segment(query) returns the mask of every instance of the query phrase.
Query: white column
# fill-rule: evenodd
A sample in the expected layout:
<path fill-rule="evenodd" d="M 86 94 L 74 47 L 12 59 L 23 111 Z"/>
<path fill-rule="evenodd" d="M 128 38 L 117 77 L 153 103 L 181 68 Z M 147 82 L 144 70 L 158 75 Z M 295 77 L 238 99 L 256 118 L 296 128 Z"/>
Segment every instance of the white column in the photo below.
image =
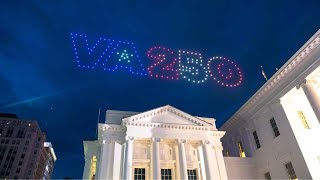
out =
<path fill-rule="evenodd" d="M 186 180 L 184 179 L 188 179 L 187 170 L 187 166 L 185 150 L 185 144 L 186 140 L 179 139 L 178 142 L 179 159 L 180 174 L 180 178 Z"/>
<path fill-rule="evenodd" d="M 304 82 L 300 84 L 300 88 L 301 86 L 303 90 L 317 118 L 320 123 L 320 96 L 317 91 L 315 87 L 314 86 L 315 81 L 307 80 L 304 81 Z"/>
<path fill-rule="evenodd" d="M 123 174 L 123 179 L 131 180 L 132 178 L 133 169 L 132 168 L 132 164 L 133 148 L 133 142 L 134 138 L 132 137 L 126 137 L 126 146 L 125 153 Z"/>
<path fill-rule="evenodd" d="M 100 162 L 99 164 L 100 168 L 98 176 L 99 179 L 113 179 L 113 171 L 114 149 L 115 143 L 113 140 L 107 139 L 109 140 L 103 140 L 102 147 L 101 146 Z"/>
<path fill-rule="evenodd" d="M 122 144 L 121 152 L 121 156 L 120 167 L 121 165 L 120 170 L 120 176 L 121 178 L 119 179 L 124 179 L 124 167 L 125 157 L 125 153 L 126 145 L 124 144 Z"/>
<path fill-rule="evenodd" d="M 111 179 L 121 179 L 120 172 L 121 172 L 121 168 L 122 160 L 121 162 L 122 150 L 122 146 L 119 142 L 115 142 L 114 153 L 113 174 L 113 178 Z"/>
<path fill-rule="evenodd" d="M 83 174 L 83 178 L 81 179 L 89 179 L 90 177 L 89 178 L 91 164 L 91 160 L 92 156 L 90 155 L 86 155 L 85 158 L 85 164 Z"/>
<path fill-rule="evenodd" d="M 205 162 L 204 164 L 205 159 L 204 159 L 202 146 L 199 146 L 197 150 L 198 151 L 198 155 L 200 163 L 199 167 L 200 166 L 201 177 L 201 180 L 207 180 L 206 177 Z"/>
<path fill-rule="evenodd" d="M 222 145 L 217 145 L 215 146 L 214 147 L 215 155 L 217 160 L 218 170 L 219 168 L 220 179 L 222 180 L 226 180 L 228 179 L 227 176 L 225 165 L 223 157 L 223 153 L 222 152 L 223 148 Z"/>
<path fill-rule="evenodd" d="M 151 167 L 152 171 L 152 179 L 161 179 L 160 162 L 160 153 L 159 149 L 160 143 L 160 138 L 152 138 L 152 154 L 151 161 L 152 169 Z"/>
<path fill-rule="evenodd" d="M 219 175 L 219 171 L 217 163 L 217 161 L 215 153 L 210 145 L 210 141 L 206 140 L 204 140 L 202 145 L 204 160 L 205 169 L 206 173 L 206 178 L 207 180 L 216 179 L 220 179 Z"/>
<path fill-rule="evenodd" d="M 180 167 L 179 162 L 180 162 L 179 155 L 178 145 L 177 143 L 174 147 L 175 151 L 176 163 L 176 172 L 175 170 L 176 174 L 176 179 L 181 179 L 180 171 Z"/>

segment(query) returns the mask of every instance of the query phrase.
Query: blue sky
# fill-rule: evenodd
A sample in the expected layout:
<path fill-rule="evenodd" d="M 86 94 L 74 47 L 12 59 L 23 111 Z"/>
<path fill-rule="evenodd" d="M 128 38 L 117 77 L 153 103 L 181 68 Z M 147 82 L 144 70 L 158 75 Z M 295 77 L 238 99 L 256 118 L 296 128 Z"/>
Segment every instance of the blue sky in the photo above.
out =
<path fill-rule="evenodd" d="M 20 118 L 37 120 L 42 129 L 46 131 L 48 140 L 52 142 L 58 157 L 54 172 L 54 178 L 72 177 L 81 178 L 84 163 L 82 141 L 94 138 L 99 107 L 103 110 L 111 109 L 118 110 L 143 111 L 169 104 L 193 115 L 217 118 L 218 127 L 251 96 L 264 82 L 260 69 L 262 64 L 268 77 L 276 72 L 275 68 L 279 68 L 320 28 L 320 1 L 303 1 L 259 1 L 247 0 L 205 1 L 175 0 L 149 1 L 145 0 L 91 1 L 78 0 L 74 1 L 57 0 L 53 3 L 49 1 L 20 1 L 12 0 L 0 2 L 0 112 L 16 113 Z M 156 45 L 165 46 L 175 50 L 182 49 L 200 52 L 207 58 L 219 55 L 228 57 L 240 65 L 245 79 L 241 86 L 236 88 L 224 88 L 211 80 L 204 84 L 193 84 L 183 80 L 170 81 L 132 75 L 123 71 L 109 72 L 77 68 L 70 35 L 71 32 L 80 32 L 92 37 L 105 36 L 115 39 L 134 42 L 143 62 L 148 66 L 150 62 L 146 55 L 147 50 Z"/>

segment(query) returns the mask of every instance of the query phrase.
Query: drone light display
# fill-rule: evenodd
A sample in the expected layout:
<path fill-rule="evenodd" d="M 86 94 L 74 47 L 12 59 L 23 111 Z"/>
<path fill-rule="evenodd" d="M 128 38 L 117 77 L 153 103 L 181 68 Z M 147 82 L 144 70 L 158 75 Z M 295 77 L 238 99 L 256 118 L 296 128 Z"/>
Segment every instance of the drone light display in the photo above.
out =
<path fill-rule="evenodd" d="M 184 80 L 193 83 L 204 83 L 212 80 L 222 86 L 234 88 L 240 86 L 243 80 L 243 76 L 239 67 L 236 63 L 225 57 L 219 56 L 212 57 L 207 60 L 203 60 L 202 53 L 184 50 L 173 50 L 169 48 L 161 46 L 156 46 L 152 47 L 147 51 L 146 56 L 150 62 L 148 65 L 144 64 L 138 51 L 133 42 L 122 41 L 101 37 L 91 41 L 93 39 L 88 39 L 87 35 L 80 33 L 71 33 L 71 36 L 75 59 L 77 66 L 81 68 L 92 69 L 99 69 L 112 72 L 122 69 L 133 75 L 148 76 L 151 78 L 157 78 L 171 80 Z"/>

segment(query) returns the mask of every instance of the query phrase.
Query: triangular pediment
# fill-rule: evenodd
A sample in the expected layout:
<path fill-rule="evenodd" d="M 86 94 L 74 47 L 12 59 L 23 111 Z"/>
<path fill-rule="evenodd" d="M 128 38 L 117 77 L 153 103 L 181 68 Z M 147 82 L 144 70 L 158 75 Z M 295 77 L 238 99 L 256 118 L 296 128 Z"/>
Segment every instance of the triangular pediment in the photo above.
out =
<path fill-rule="evenodd" d="M 183 125 L 204 126 L 213 126 L 214 122 L 210 123 L 209 122 L 197 117 L 188 114 L 184 112 L 169 105 L 168 105 L 166 106 L 165 106 L 148 111 L 129 117 L 123 119 L 123 122 L 138 122 L 153 123 L 170 124 Z"/>

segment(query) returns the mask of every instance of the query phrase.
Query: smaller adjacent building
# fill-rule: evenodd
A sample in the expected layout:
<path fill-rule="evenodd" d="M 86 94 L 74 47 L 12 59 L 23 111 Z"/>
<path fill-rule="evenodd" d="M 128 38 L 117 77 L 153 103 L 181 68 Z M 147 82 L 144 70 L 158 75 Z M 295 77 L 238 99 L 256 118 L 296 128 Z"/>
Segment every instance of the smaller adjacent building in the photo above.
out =
<path fill-rule="evenodd" d="M 46 136 L 44 132 L 42 132 L 39 126 L 36 121 L 23 120 L 19 119 L 15 114 L 11 114 L 0 113 L 0 179 L 51 179 L 52 171 L 56 157 L 52 147 L 51 143 L 46 142 Z"/>

